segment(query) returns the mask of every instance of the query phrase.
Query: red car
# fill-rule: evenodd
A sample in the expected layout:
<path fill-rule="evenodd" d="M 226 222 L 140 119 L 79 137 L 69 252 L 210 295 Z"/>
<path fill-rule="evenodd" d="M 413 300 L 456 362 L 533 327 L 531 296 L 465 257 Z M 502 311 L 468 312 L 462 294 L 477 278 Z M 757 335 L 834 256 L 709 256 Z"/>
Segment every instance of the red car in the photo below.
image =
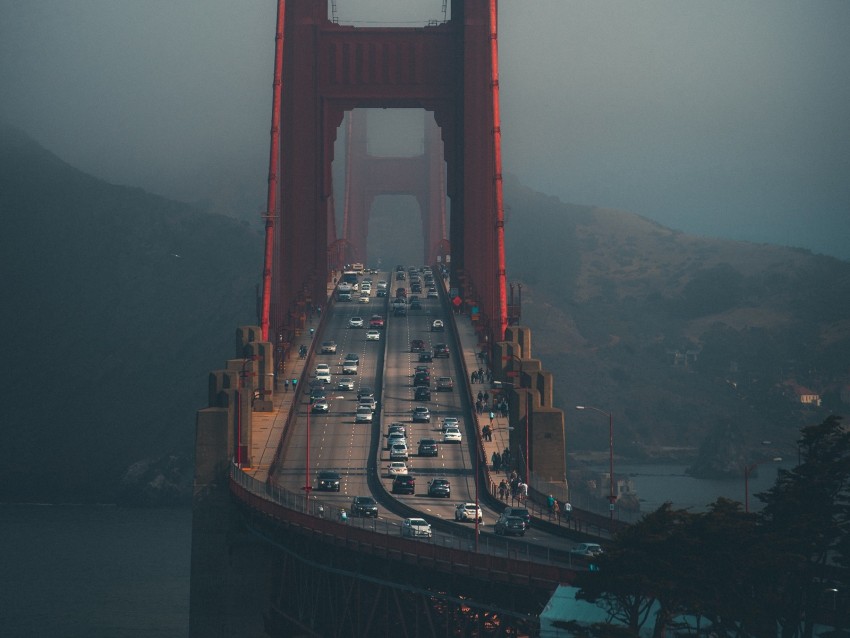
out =
<path fill-rule="evenodd" d="M 379 315 L 373 315 L 370 320 L 369 323 L 370 328 L 383 328 L 385 324 L 384 317 Z"/>

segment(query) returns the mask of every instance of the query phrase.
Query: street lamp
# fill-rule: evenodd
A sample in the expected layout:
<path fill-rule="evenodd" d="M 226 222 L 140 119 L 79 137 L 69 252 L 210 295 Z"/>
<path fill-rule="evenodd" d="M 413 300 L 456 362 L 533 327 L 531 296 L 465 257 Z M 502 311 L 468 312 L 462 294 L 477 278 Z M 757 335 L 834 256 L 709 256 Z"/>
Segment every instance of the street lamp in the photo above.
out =
<path fill-rule="evenodd" d="M 586 406 L 576 405 L 575 410 L 591 410 L 607 416 L 609 420 L 609 459 L 610 463 L 609 472 L 610 491 L 609 498 L 609 509 L 611 524 L 611 529 L 613 532 L 614 509 L 614 505 L 617 499 L 615 491 L 614 466 L 614 451 L 613 428 L 613 417 L 612 413 L 603 410 L 592 406 Z"/>
<path fill-rule="evenodd" d="M 749 478 L 752 472 L 760 465 L 767 462 L 782 462 L 782 457 L 775 457 L 771 459 L 764 459 L 748 465 L 744 467 L 745 497 L 745 513 L 749 513 L 749 490 L 748 488 Z"/>
<path fill-rule="evenodd" d="M 530 454 L 529 446 L 530 442 L 529 404 L 530 398 L 530 394 L 526 393 L 525 400 L 525 447 L 524 451 L 525 469 L 524 480 L 528 483 L 530 476 L 529 460 Z M 503 361 L 514 360 L 519 361 L 519 371 L 513 370 L 513 365 L 507 375 L 514 379 L 519 379 L 519 381 L 509 382 L 502 382 L 502 385 L 508 385 L 514 388 L 524 388 L 523 377 L 523 363 L 521 358 L 513 352 L 502 357 Z"/>

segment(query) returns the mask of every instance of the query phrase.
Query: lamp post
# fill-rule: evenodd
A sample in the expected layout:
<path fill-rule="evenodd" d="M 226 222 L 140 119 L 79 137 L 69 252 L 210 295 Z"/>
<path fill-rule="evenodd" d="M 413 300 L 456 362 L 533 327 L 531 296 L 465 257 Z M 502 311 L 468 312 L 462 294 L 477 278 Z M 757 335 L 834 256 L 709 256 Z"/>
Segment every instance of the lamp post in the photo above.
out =
<path fill-rule="evenodd" d="M 243 464 L 245 455 L 242 448 L 248 447 L 243 444 L 242 421 L 242 403 L 243 399 L 242 392 L 246 385 L 246 377 L 256 374 L 247 370 L 249 363 L 258 359 L 257 355 L 251 355 L 244 358 L 239 376 L 236 393 L 237 412 L 236 453 L 236 459 L 237 467 L 241 468 Z M 244 450 L 245 454 L 248 450 Z"/>
<path fill-rule="evenodd" d="M 530 452 L 529 448 L 530 440 L 529 405 L 530 395 L 526 393 L 525 400 L 525 447 L 523 456 L 525 460 L 525 470 L 524 479 L 527 483 L 530 479 L 530 471 L 529 462 Z M 519 371 L 512 370 L 506 374 L 515 379 L 519 378 L 518 382 L 509 382 L 510 386 L 514 388 L 524 388 L 523 381 L 523 364 L 522 359 L 517 355 L 512 353 L 501 358 L 504 360 L 515 360 L 519 362 Z"/>
<path fill-rule="evenodd" d="M 613 417 L 612 413 L 603 410 L 592 406 L 588 406 L 576 405 L 575 410 L 591 410 L 607 416 L 609 420 L 609 479 L 610 485 L 609 504 L 610 522 L 611 529 L 613 532 L 614 510 L 614 505 L 617 499 L 615 490 L 614 467 L 614 451 L 613 428 Z"/>
<path fill-rule="evenodd" d="M 312 405 L 308 405 L 306 423 L 306 441 L 305 452 L 306 456 L 305 461 L 305 484 L 303 488 L 308 502 L 312 487 L 310 479 L 310 414 L 312 409 Z"/>
<path fill-rule="evenodd" d="M 749 478 L 752 472 L 760 465 L 767 462 L 778 462 L 782 461 L 782 457 L 775 457 L 771 459 L 764 459 L 745 466 L 744 469 L 745 497 L 745 513 L 749 513 L 749 487 L 748 489 Z"/>

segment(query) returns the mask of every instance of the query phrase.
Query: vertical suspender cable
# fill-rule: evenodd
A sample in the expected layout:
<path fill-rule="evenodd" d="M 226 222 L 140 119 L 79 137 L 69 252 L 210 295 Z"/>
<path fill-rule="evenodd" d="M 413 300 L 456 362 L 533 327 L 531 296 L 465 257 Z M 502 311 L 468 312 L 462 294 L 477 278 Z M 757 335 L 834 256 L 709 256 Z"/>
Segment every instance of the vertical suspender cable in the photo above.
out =
<path fill-rule="evenodd" d="M 280 110 L 282 81 L 283 35 L 285 7 L 285 0 L 278 0 L 275 43 L 274 76 L 270 151 L 265 232 L 265 244 L 260 321 L 263 341 L 270 341 L 269 329 L 271 296 L 272 273 L 275 239 L 275 222 L 277 201 L 279 156 L 280 150 Z"/>
<path fill-rule="evenodd" d="M 497 0 L 490 0 L 490 41 L 491 71 L 491 87 L 493 118 L 493 134 L 494 168 L 495 177 L 494 182 L 496 206 L 496 224 L 497 278 L 494 305 L 494 309 L 498 314 L 490 320 L 499 321 L 497 326 L 490 325 L 490 329 L 497 328 L 496 341 L 504 339 L 507 323 L 506 267 L 505 261 L 504 226 L 504 214 L 500 124 L 497 31 Z"/>

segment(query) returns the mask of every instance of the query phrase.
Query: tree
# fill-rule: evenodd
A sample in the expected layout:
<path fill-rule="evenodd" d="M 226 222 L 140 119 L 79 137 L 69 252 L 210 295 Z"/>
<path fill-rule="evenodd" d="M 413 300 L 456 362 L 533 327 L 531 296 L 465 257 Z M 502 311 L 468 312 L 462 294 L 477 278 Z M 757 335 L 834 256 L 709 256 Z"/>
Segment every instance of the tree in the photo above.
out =
<path fill-rule="evenodd" d="M 804 428 L 800 440 L 801 464 L 789 471 L 781 471 L 773 488 L 756 496 L 766 504 L 760 515 L 767 540 L 777 553 L 771 581 L 774 585 L 773 610 L 785 636 L 812 637 L 815 623 L 822 612 L 825 592 L 840 583 L 839 590 L 847 591 L 850 552 L 850 432 L 838 416 L 830 416 L 820 424 Z"/>

